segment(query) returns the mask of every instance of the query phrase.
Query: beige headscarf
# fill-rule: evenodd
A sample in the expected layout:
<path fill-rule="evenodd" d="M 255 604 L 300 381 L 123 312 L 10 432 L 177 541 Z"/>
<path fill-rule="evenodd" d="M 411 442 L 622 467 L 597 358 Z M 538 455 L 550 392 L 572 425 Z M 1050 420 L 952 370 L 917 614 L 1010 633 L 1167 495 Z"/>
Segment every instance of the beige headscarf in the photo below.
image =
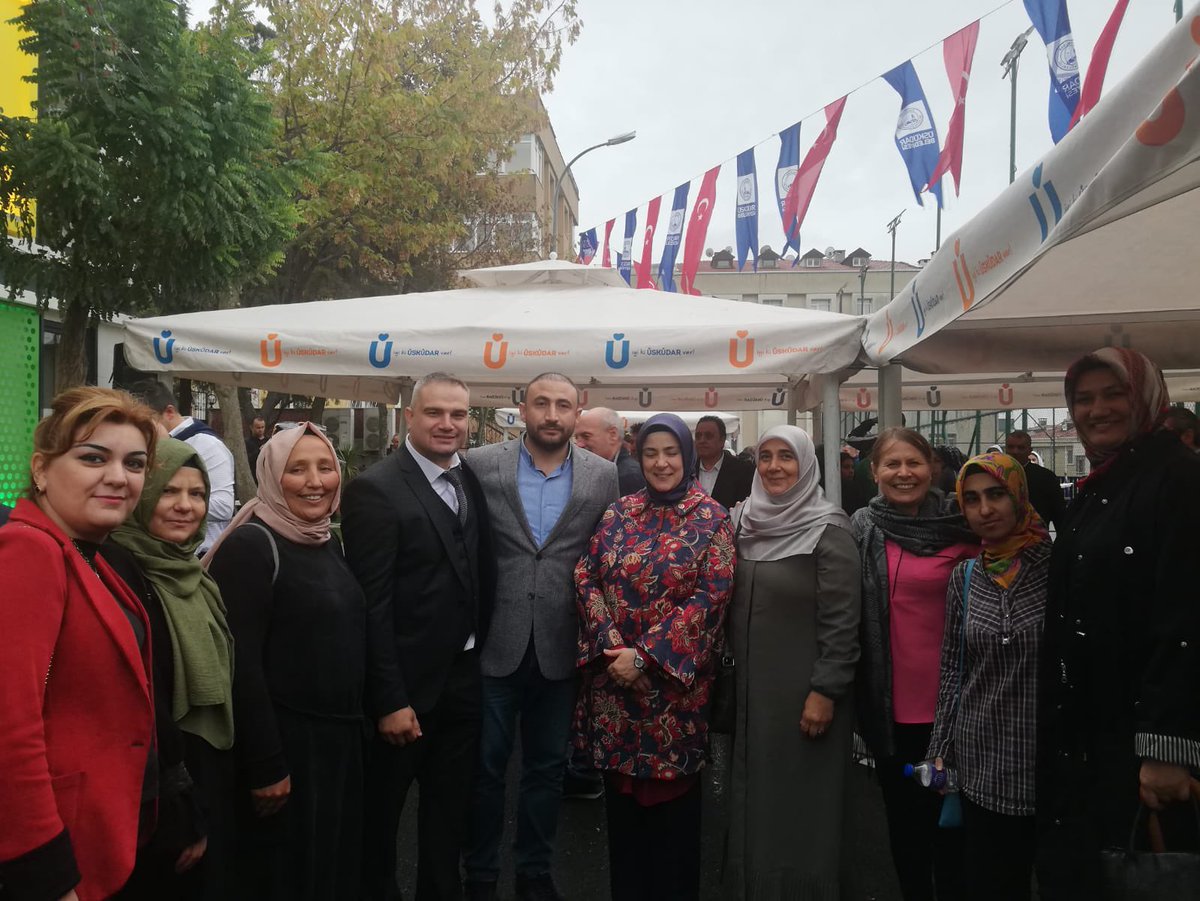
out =
<path fill-rule="evenodd" d="M 752 561 L 771 561 L 813 553 L 826 526 L 833 525 L 849 530 L 851 521 L 842 509 L 825 498 L 820 482 L 820 473 L 813 442 L 806 432 L 796 426 L 782 425 L 771 428 L 761 436 L 758 446 L 772 439 L 783 440 L 795 453 L 799 466 L 798 481 L 780 495 L 773 496 L 768 493 L 759 474 L 755 472 L 749 498 L 735 509 L 733 518 L 738 537 L 737 548 L 739 556 Z"/>
<path fill-rule="evenodd" d="M 340 482 L 328 516 L 315 522 L 303 521 L 289 509 L 280 484 L 290 457 L 299 441 L 309 435 L 316 437 L 326 444 L 336 461 L 336 451 L 326 435 L 311 423 L 304 423 L 303 426 L 278 432 L 260 450 L 257 462 L 258 491 L 256 497 L 245 504 L 203 559 L 203 564 L 207 567 L 224 539 L 252 516 L 256 516 L 286 540 L 305 545 L 321 545 L 330 540 L 332 534 L 330 528 L 332 514 L 339 510 L 341 493 Z"/>

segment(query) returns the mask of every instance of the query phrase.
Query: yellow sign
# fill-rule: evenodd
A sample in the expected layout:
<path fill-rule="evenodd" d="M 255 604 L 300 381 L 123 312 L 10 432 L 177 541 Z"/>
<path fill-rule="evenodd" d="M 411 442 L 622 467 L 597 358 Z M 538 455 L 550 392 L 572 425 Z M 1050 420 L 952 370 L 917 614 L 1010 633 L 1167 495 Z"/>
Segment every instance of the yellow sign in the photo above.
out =
<path fill-rule="evenodd" d="M 6 116 L 27 116 L 32 118 L 35 114 L 33 104 L 36 99 L 36 85 L 23 79 L 34 74 L 36 58 L 19 50 L 20 38 L 26 33 L 8 21 L 18 16 L 25 5 L 24 0 L 0 0 L 0 109 Z M 3 207 L 8 233 L 16 233 L 9 218 L 16 215 L 15 209 L 6 203 Z"/>

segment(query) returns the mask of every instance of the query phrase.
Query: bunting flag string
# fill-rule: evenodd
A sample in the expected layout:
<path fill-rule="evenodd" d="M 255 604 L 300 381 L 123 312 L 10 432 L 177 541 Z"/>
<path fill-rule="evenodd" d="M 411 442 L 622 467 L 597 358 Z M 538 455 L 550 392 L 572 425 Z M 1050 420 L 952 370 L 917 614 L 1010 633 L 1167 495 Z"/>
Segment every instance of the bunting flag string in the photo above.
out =
<path fill-rule="evenodd" d="M 661 203 L 661 196 L 657 196 L 650 201 L 648 206 L 642 253 L 640 261 L 636 264 L 638 277 L 636 287 L 640 289 L 647 288 L 653 289 L 657 287 L 654 282 L 652 268 L 653 240 Z"/>
<path fill-rule="evenodd" d="M 848 98 L 844 96 L 825 107 L 826 125 L 806 155 L 785 198 L 783 221 L 793 223 L 794 231 L 786 235 L 788 239 L 798 242 L 800 230 L 812 199 L 825 162 L 836 139 L 838 127 Z"/>
<path fill-rule="evenodd" d="M 705 173 L 695 201 L 687 228 L 684 244 L 684 255 L 681 271 L 680 286 L 682 293 L 697 295 L 701 294 L 694 286 L 694 281 L 699 265 L 716 196 L 716 182 L 721 168 L 720 163 Z"/>
<path fill-rule="evenodd" d="M 1106 73 L 1117 35 L 1128 6 L 1128 0 L 1118 0 L 1095 45 L 1084 80 L 1080 98 L 1069 123 L 1068 130 L 1076 125 L 1099 101 Z"/>
<path fill-rule="evenodd" d="M 735 226 L 737 246 L 738 270 L 742 270 L 748 256 L 752 261 L 754 271 L 757 271 L 758 226 L 757 178 L 754 147 L 738 154 L 737 163 Z"/>
<path fill-rule="evenodd" d="M 1066 0 L 1024 0 L 1024 5 L 1032 23 L 1046 46 L 1050 75 L 1049 124 L 1053 141 L 1056 145 L 1068 132 L 1080 95 L 1079 68 L 1067 8 Z"/>
<path fill-rule="evenodd" d="M 781 145 L 775 180 L 775 192 L 785 238 L 785 243 L 780 255 L 784 255 L 790 248 L 799 254 L 799 228 L 784 217 L 785 200 L 799 167 L 799 147 L 801 123 L 798 122 L 779 133 Z"/>
<path fill-rule="evenodd" d="M 626 283 L 632 285 L 631 279 L 632 257 L 632 247 L 637 225 L 637 207 L 626 213 L 622 253 L 618 254 L 618 270 Z"/>
<path fill-rule="evenodd" d="M 976 21 L 943 41 L 943 56 L 945 67 L 954 97 L 954 108 L 950 118 L 941 154 L 928 181 L 922 191 L 927 191 L 933 183 L 939 182 L 947 172 L 951 175 L 954 183 L 955 196 L 959 196 L 965 128 L 965 109 L 966 97 L 979 30 L 979 22 Z"/>
<path fill-rule="evenodd" d="M 908 172 L 913 192 L 918 204 L 923 205 L 922 192 L 924 186 L 929 185 L 940 207 L 942 203 L 940 182 L 931 178 L 940 154 L 937 130 L 922 85 L 910 59 L 882 76 L 901 97 L 901 107 L 895 127 L 895 143 Z"/>
<path fill-rule="evenodd" d="M 597 231 L 594 227 L 580 233 L 579 238 L 579 250 L 576 262 L 585 265 L 589 265 L 595 257 L 597 250 Z"/>
<path fill-rule="evenodd" d="M 602 268 L 611 268 L 610 247 L 610 238 L 615 222 L 615 217 L 608 220 L 605 226 L 601 264 Z"/>
<path fill-rule="evenodd" d="M 662 291 L 675 292 L 674 271 L 676 258 L 681 241 L 690 183 L 686 181 L 675 189 L 664 247 L 659 268 L 659 285 Z"/>

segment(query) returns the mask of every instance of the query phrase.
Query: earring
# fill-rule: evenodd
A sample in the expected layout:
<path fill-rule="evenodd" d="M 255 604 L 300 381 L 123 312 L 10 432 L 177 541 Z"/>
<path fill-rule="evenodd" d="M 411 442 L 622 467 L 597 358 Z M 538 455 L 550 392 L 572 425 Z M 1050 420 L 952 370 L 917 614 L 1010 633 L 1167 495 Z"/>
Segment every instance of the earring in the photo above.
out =
<path fill-rule="evenodd" d="M 44 484 L 40 483 L 35 484 L 36 491 L 40 494 L 45 494 L 45 489 Z"/>

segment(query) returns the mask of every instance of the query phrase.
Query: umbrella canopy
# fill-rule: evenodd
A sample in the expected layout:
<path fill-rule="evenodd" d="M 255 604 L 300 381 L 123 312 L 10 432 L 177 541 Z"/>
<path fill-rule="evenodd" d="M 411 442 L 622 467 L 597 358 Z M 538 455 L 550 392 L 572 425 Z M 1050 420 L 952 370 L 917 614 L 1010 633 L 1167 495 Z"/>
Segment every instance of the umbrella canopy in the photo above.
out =
<path fill-rule="evenodd" d="M 402 385 L 435 370 L 450 371 L 472 386 L 474 403 L 506 407 L 518 402 L 520 389 L 536 374 L 550 370 L 564 373 L 597 394 L 589 402 L 620 408 L 701 409 L 721 406 L 727 409 L 788 408 L 788 388 L 807 374 L 836 371 L 851 364 L 859 354 L 863 319 L 837 314 L 637 290 L 587 282 L 601 271 L 558 261 L 467 273 L 471 281 L 489 280 L 504 286 L 224 310 L 127 321 L 126 357 L 134 367 L 181 377 L 327 397 L 396 402 Z M 517 287 L 506 282 L 512 278 L 535 280 Z"/>
<path fill-rule="evenodd" d="M 1083 353 L 1104 345 L 1134 346 L 1167 370 L 1200 368 L 1200 255 L 1195 252 L 1195 228 L 1200 216 L 1200 68 L 1191 64 L 1200 51 L 1200 8 L 1177 24 L 1151 54 L 1056 146 L 946 242 L 918 277 L 884 308 L 871 317 L 863 341 L 867 356 L 876 364 L 898 360 L 913 369 L 931 373 L 1061 371 Z"/>

